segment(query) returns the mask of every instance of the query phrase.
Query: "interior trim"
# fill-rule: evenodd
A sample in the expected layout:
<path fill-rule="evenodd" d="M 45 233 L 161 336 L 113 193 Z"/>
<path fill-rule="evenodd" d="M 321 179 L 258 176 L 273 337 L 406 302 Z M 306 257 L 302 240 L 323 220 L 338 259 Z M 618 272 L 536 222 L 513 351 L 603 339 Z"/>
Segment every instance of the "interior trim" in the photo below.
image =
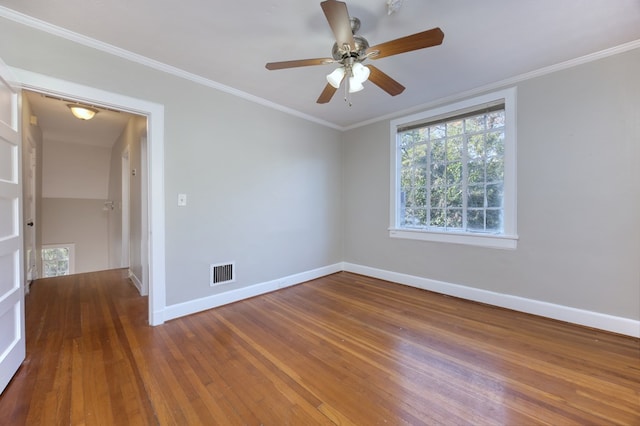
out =
<path fill-rule="evenodd" d="M 342 270 L 389 281 L 451 296 L 531 314 L 607 331 L 639 338 L 640 334 L 640 321 L 551 303 L 512 295 L 494 292 L 482 289 L 405 274 L 344 262 Z"/>
<path fill-rule="evenodd" d="M 207 310 L 246 299 L 295 285 L 338 272 L 342 271 L 342 263 L 335 264 L 323 267 L 252 285 L 245 287 L 229 290 L 225 292 L 173 305 L 167 306 L 164 313 L 164 317 L 165 321 Z"/>
<path fill-rule="evenodd" d="M 442 104 L 452 102 L 488 91 L 492 91 L 507 85 L 513 85 L 519 82 L 569 68 L 634 49 L 640 47 L 640 40 L 633 41 L 614 47 L 546 67 L 511 78 L 474 89 L 412 108 L 358 123 L 344 127 L 326 121 L 233 88 L 203 77 L 146 57 L 63 28 L 15 11 L 0 5 L 0 17 L 34 28 L 119 57 L 209 87 L 216 89 L 247 100 L 336 130 L 345 131 L 426 109 Z"/>
<path fill-rule="evenodd" d="M 151 68 L 205 86 L 212 88 L 269 108 L 273 109 L 328 127 L 338 130 L 343 129 L 339 126 L 298 111 L 250 94 L 201 76 L 164 63 L 129 51 L 118 47 L 83 35 L 15 11 L 0 5 L 0 16 L 18 23 L 77 43 Z"/>
<path fill-rule="evenodd" d="M 149 272 L 149 325 L 159 325 L 164 322 L 163 315 L 166 303 L 165 246 L 164 137 L 164 105 L 102 90 L 16 68 L 10 68 L 24 89 L 61 97 L 72 100 L 90 103 L 95 105 L 104 106 L 137 114 L 147 117 L 148 198 Z"/>
<path fill-rule="evenodd" d="M 640 337 L 640 321 L 526 298 L 450 283 L 379 269 L 347 262 L 342 262 L 237 289 L 233 289 L 222 293 L 173 305 L 167 306 L 164 313 L 164 321 L 178 318 L 264 294 L 342 271 L 350 272 L 468 300 L 491 305 L 593 328 L 638 338 Z"/>

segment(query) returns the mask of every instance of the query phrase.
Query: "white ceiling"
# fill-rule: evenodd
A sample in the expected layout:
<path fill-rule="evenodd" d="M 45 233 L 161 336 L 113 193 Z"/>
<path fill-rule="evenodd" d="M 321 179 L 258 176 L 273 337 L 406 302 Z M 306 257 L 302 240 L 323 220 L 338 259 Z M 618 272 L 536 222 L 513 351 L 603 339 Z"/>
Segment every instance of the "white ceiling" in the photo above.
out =
<path fill-rule="evenodd" d="M 387 15 L 386 0 L 347 0 L 349 13 L 363 21 L 359 33 L 373 45 L 438 26 L 445 34 L 443 45 L 377 60 L 375 65 L 405 86 L 405 92 L 393 98 L 368 81 L 365 90 L 353 95 L 353 107 L 346 106 L 340 89 L 329 104 L 321 105 L 314 103 L 326 84 L 325 75 L 335 67 L 330 65 L 271 71 L 265 70 L 265 63 L 285 60 L 330 57 L 334 39 L 318 1 L 286 0 L 255 0 L 233 1 L 209 0 L 0 0 L 0 5 L 66 29 L 172 66 L 340 128 L 345 128 L 397 112 L 413 109 L 431 102 L 640 39 L 640 0 L 405 0 L 397 14 Z"/>

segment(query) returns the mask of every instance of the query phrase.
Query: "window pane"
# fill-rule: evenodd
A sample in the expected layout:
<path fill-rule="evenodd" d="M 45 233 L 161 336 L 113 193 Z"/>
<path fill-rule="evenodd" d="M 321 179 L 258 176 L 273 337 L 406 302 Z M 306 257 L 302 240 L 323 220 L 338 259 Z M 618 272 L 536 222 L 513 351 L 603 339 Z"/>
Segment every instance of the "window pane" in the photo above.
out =
<path fill-rule="evenodd" d="M 446 224 L 447 228 L 462 228 L 462 209 L 448 209 L 446 217 Z"/>
<path fill-rule="evenodd" d="M 427 226 L 426 214 L 426 210 L 419 208 L 407 208 L 405 212 L 404 220 L 403 222 L 405 226 L 410 228 L 423 227 Z"/>
<path fill-rule="evenodd" d="M 502 182 L 504 178 L 504 164 L 502 158 L 493 158 L 487 161 L 487 169 L 486 182 Z"/>
<path fill-rule="evenodd" d="M 403 200 L 404 198 L 403 206 L 406 208 L 414 207 L 414 194 L 412 190 L 411 190 L 404 192 Z"/>
<path fill-rule="evenodd" d="M 452 161 L 460 161 L 463 144 L 463 137 L 455 137 L 447 140 L 446 145 L 446 151 L 447 149 L 446 157 L 447 161 L 451 162 Z"/>
<path fill-rule="evenodd" d="M 58 272 L 60 275 L 64 275 L 68 273 L 68 261 L 66 260 L 61 260 L 57 262 L 57 266 Z"/>
<path fill-rule="evenodd" d="M 469 208 L 478 207 L 484 207 L 485 193 L 484 189 L 484 185 L 475 185 L 468 187 L 468 198 L 467 202 Z"/>
<path fill-rule="evenodd" d="M 48 277 L 55 276 L 55 265 L 49 262 L 45 262 L 43 263 L 44 269 L 44 277 Z"/>
<path fill-rule="evenodd" d="M 504 111 L 497 111 L 495 112 L 489 113 L 487 116 L 487 128 L 492 129 L 504 127 L 505 122 L 505 118 Z"/>
<path fill-rule="evenodd" d="M 502 157 L 504 154 L 504 132 L 491 132 L 487 133 L 485 146 L 486 152 L 487 157 Z"/>
<path fill-rule="evenodd" d="M 442 208 L 446 207 L 446 203 L 444 191 L 444 187 L 439 187 L 435 188 L 432 188 L 431 193 L 431 201 L 430 203 L 431 207 L 438 207 Z"/>
<path fill-rule="evenodd" d="M 430 226 L 437 227 L 444 227 L 445 225 L 445 210 L 443 209 L 431 209 L 430 216 Z"/>
<path fill-rule="evenodd" d="M 437 139 L 444 138 L 446 134 L 446 125 L 444 124 L 438 124 L 440 125 L 435 125 L 430 127 L 429 129 L 430 133 L 430 139 L 432 140 Z"/>
<path fill-rule="evenodd" d="M 456 184 L 460 185 L 462 182 L 462 162 L 455 162 L 447 165 L 446 168 L 446 179 L 447 185 L 451 185 Z"/>
<path fill-rule="evenodd" d="M 468 183 L 472 184 L 485 183 L 485 167 L 483 161 L 473 161 L 468 164 Z"/>
<path fill-rule="evenodd" d="M 424 209 L 420 209 L 416 211 L 415 225 L 422 227 L 428 226 L 427 225 L 426 210 Z"/>
<path fill-rule="evenodd" d="M 404 210 L 404 215 L 401 222 L 403 226 L 408 226 L 409 228 L 413 224 L 414 220 L 415 213 L 413 208 L 407 208 L 405 209 Z"/>
<path fill-rule="evenodd" d="M 463 121 L 461 120 L 458 120 L 447 123 L 447 136 L 455 136 L 459 135 L 463 133 Z"/>
<path fill-rule="evenodd" d="M 469 210 L 467 214 L 467 222 L 468 220 L 467 226 L 469 230 L 478 231 L 482 231 L 485 229 L 484 224 L 485 214 L 484 210 Z"/>
<path fill-rule="evenodd" d="M 416 167 L 425 167 L 427 163 L 427 145 L 422 143 L 417 145 L 416 145 L 413 151 L 413 165 Z"/>
<path fill-rule="evenodd" d="M 414 186 L 421 186 L 419 187 L 426 186 L 426 183 L 427 184 L 428 172 L 426 168 L 419 168 L 421 169 L 416 169 L 415 174 L 415 181 Z"/>
<path fill-rule="evenodd" d="M 462 207 L 463 203 L 462 190 L 461 186 L 453 186 L 448 188 L 446 193 L 447 195 L 447 205 L 454 207 Z"/>
<path fill-rule="evenodd" d="M 483 133 L 478 135 L 473 135 L 468 138 L 468 145 L 467 149 L 468 153 L 468 157 L 471 159 L 480 159 L 484 158 L 485 151 L 484 142 L 484 137 Z"/>
<path fill-rule="evenodd" d="M 413 164 L 418 164 L 421 162 L 426 162 L 426 158 L 427 148 L 426 144 L 422 144 L 412 145 L 401 149 L 401 159 L 403 166 L 407 167 Z"/>
<path fill-rule="evenodd" d="M 502 230 L 502 214 L 501 210 L 487 210 L 486 215 L 486 229 L 491 231 L 498 232 Z"/>
<path fill-rule="evenodd" d="M 440 140 L 432 141 L 431 148 L 431 159 L 432 163 L 444 163 L 446 160 L 445 139 Z"/>
<path fill-rule="evenodd" d="M 408 148 L 403 148 L 400 150 L 401 156 L 401 162 L 403 167 L 409 166 L 413 157 L 413 147 L 406 147 Z"/>
<path fill-rule="evenodd" d="M 418 206 L 425 206 L 426 204 L 426 194 L 427 192 L 425 187 L 417 187 L 415 191 L 415 197 L 414 195 L 415 204 Z"/>
<path fill-rule="evenodd" d="M 414 169 L 411 169 L 403 168 L 401 172 L 400 181 L 401 190 L 404 192 L 408 190 L 412 185 L 412 177 L 413 173 L 415 173 Z"/>
<path fill-rule="evenodd" d="M 445 182 L 445 177 L 446 165 L 442 163 L 431 164 L 431 186 L 433 187 L 440 186 L 444 186 Z"/>
<path fill-rule="evenodd" d="M 484 115 L 481 115 L 474 117 L 463 120 L 465 121 L 465 131 L 468 133 L 483 131 L 484 129 L 485 117 Z"/>
<path fill-rule="evenodd" d="M 493 184 L 487 185 L 487 191 L 486 189 L 487 197 L 487 207 L 501 207 L 503 198 L 503 186 L 500 182 L 500 184 Z"/>
<path fill-rule="evenodd" d="M 420 128 L 416 129 L 413 129 L 409 131 L 403 132 L 400 135 L 399 140 L 399 144 L 400 148 L 404 148 L 412 145 L 418 142 L 418 141 L 425 140 L 425 129 Z"/>

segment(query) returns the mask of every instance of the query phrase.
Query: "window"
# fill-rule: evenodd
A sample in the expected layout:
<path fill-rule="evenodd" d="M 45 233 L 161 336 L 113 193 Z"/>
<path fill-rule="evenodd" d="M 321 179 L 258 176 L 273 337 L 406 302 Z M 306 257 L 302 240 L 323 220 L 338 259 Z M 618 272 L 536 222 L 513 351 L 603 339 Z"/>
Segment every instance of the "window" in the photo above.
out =
<path fill-rule="evenodd" d="M 62 245 L 43 245 L 42 252 L 43 275 L 45 278 L 72 274 L 74 273 L 74 244 L 66 244 Z"/>
<path fill-rule="evenodd" d="M 515 89 L 509 89 L 392 121 L 391 126 L 392 152 L 391 219 L 390 236 L 395 237 L 478 245 L 499 248 L 516 248 L 515 155 Z"/>

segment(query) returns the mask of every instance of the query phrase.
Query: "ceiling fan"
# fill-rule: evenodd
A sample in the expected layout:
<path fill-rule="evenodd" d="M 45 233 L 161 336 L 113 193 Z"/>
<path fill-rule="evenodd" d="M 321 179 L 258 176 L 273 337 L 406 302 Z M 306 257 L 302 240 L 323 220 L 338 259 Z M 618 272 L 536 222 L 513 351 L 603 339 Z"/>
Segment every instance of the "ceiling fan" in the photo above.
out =
<path fill-rule="evenodd" d="M 332 58 L 318 58 L 266 63 L 267 70 L 272 70 L 337 63 L 342 65 L 327 76 L 327 84 L 316 102 L 321 104 L 328 103 L 342 83 L 346 78 L 345 91 L 352 93 L 363 89 L 362 83 L 368 79 L 393 97 L 405 91 L 405 87 L 373 65 L 365 65 L 361 64 L 367 59 L 377 59 L 434 46 L 442 44 L 444 34 L 440 28 L 435 28 L 372 46 L 368 42 L 365 38 L 356 34 L 360 27 L 359 18 L 349 17 L 346 3 L 335 0 L 325 0 L 320 4 L 336 40 L 332 50 Z"/>

